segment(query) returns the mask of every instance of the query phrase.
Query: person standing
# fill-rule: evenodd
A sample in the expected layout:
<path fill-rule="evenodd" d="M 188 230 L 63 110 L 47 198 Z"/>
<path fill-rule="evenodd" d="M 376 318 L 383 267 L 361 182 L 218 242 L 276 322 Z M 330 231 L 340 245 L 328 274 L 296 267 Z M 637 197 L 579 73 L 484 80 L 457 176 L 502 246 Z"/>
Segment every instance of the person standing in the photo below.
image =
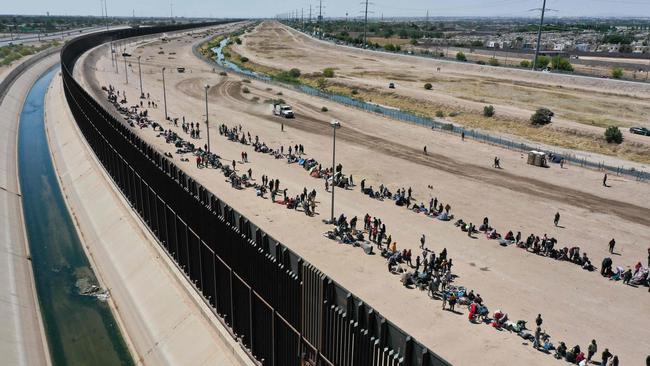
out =
<path fill-rule="evenodd" d="M 601 358 L 601 366 L 607 366 L 607 363 L 609 359 L 610 359 L 612 355 L 607 348 L 603 351 Z"/>
<path fill-rule="evenodd" d="M 603 179 L 603 186 L 607 187 L 607 180 L 608 176 L 607 173 L 605 173 Z"/>
<path fill-rule="evenodd" d="M 424 155 L 427 155 L 427 146 L 425 145 L 423 149 L 424 153 Z"/>
<path fill-rule="evenodd" d="M 613 237 L 609 243 L 609 251 L 612 255 L 614 252 L 615 244 L 616 244 L 615 240 Z"/>
<path fill-rule="evenodd" d="M 421 242 L 420 247 L 422 249 L 424 249 L 425 242 L 426 238 L 425 239 L 425 234 L 422 234 L 421 238 L 420 239 L 420 244 Z"/>
<path fill-rule="evenodd" d="M 535 321 L 538 328 L 539 327 L 542 325 L 543 321 L 542 316 L 541 318 L 541 314 L 538 314 L 538 315 Z"/>
<path fill-rule="evenodd" d="M 595 340 L 592 340 L 590 345 L 588 347 L 588 351 L 587 362 L 590 363 L 593 356 L 596 354 L 597 350 L 597 345 Z"/>
<path fill-rule="evenodd" d="M 554 222 L 555 226 L 558 226 L 560 218 L 560 216 L 559 212 L 556 212 L 554 219 Z"/>

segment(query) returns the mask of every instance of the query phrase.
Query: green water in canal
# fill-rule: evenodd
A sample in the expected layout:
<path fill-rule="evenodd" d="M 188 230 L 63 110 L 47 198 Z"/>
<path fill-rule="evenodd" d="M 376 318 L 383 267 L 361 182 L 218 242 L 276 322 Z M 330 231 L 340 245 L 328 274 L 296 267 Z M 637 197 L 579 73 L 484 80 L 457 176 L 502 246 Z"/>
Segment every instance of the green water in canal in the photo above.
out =
<path fill-rule="evenodd" d="M 49 71 L 34 84 L 27 97 L 20 117 L 18 157 L 24 216 L 33 265 L 36 288 L 51 358 L 54 365 L 133 365 L 133 361 L 119 328 L 106 301 L 100 299 L 97 293 L 88 294 L 88 290 L 95 290 L 98 283 L 82 247 L 60 189 L 48 147 L 44 123 L 44 99 L 48 86 L 59 69 L 55 68 Z"/>

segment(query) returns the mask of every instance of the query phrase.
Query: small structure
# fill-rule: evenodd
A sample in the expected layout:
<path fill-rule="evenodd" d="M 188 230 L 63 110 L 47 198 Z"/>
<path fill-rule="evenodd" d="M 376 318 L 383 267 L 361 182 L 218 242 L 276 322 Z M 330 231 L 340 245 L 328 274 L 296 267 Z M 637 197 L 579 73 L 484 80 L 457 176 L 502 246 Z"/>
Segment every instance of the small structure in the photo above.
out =
<path fill-rule="evenodd" d="M 527 164 L 542 167 L 547 167 L 547 158 L 546 153 L 538 151 L 533 150 L 528 153 L 528 157 Z"/>

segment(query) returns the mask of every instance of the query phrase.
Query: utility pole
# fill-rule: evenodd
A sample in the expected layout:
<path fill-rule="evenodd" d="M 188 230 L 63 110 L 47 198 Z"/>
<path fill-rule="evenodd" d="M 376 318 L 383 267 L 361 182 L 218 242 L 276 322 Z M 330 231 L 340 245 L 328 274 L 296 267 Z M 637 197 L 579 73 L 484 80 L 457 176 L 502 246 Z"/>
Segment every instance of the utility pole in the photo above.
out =
<path fill-rule="evenodd" d="M 532 68 L 533 72 L 536 68 L 536 65 L 538 58 L 541 45 L 541 36 L 546 8 L 546 0 L 543 0 L 543 4 L 541 12 L 541 16 L 540 23 L 538 31 L 537 40 L 537 45 L 533 62 Z"/>
<path fill-rule="evenodd" d="M 310 3 L 309 10 L 309 22 L 311 25 L 312 19 L 312 6 Z"/>
<path fill-rule="evenodd" d="M 301 22 L 303 29 L 304 27 L 304 8 L 301 8 Z"/>
<path fill-rule="evenodd" d="M 109 30 L 108 16 L 107 13 L 107 0 L 104 0 L 104 11 L 106 27 L 106 30 Z"/>
<path fill-rule="evenodd" d="M 173 4 L 170 0 L 170 23 L 173 23 Z"/>
<path fill-rule="evenodd" d="M 364 25 L 363 42 L 363 47 L 366 48 L 367 44 L 367 31 L 368 11 L 368 0 L 365 0 L 365 6 Z"/>
<path fill-rule="evenodd" d="M 429 10 L 427 10 L 426 15 L 426 23 L 428 26 L 429 22 Z"/>
<path fill-rule="evenodd" d="M 320 24 L 322 20 L 322 0 L 319 0 L 319 11 L 318 22 L 320 28 Z"/>

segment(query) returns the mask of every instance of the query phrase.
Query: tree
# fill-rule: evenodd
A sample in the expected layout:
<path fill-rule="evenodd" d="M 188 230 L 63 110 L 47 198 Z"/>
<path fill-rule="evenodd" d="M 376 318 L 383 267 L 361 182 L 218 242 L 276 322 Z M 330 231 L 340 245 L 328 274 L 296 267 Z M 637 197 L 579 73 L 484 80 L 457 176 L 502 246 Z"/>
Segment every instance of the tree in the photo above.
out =
<path fill-rule="evenodd" d="M 327 78 L 333 78 L 335 74 L 333 68 L 325 68 L 323 71 L 323 76 L 325 76 Z"/>
<path fill-rule="evenodd" d="M 456 59 L 459 61 L 467 61 L 466 55 L 462 52 L 458 52 L 456 55 Z"/>
<path fill-rule="evenodd" d="M 301 71 L 300 70 L 296 68 L 292 68 L 289 72 L 290 77 L 295 78 L 296 78 L 300 77 L 301 73 Z"/>
<path fill-rule="evenodd" d="M 394 52 L 396 49 L 395 45 L 389 43 L 384 45 L 384 49 L 391 52 Z"/>
<path fill-rule="evenodd" d="M 537 125 L 545 125 L 551 123 L 554 113 L 550 110 L 546 108 L 540 108 L 531 116 L 530 120 L 532 124 Z"/>
<path fill-rule="evenodd" d="M 614 126 L 609 126 L 605 131 L 604 135 L 605 139 L 608 143 L 614 143 L 618 144 L 622 143 L 624 138 L 623 137 L 622 133 L 618 127 Z"/>
<path fill-rule="evenodd" d="M 432 88 L 432 84 L 430 83 L 426 83 L 425 82 L 424 87 L 427 90 L 431 90 Z"/>
<path fill-rule="evenodd" d="M 531 66 L 531 62 L 527 60 L 523 60 L 520 62 L 520 66 L 524 68 L 530 68 Z"/>
<path fill-rule="evenodd" d="M 410 44 L 413 45 L 417 45 L 418 43 L 417 39 L 411 39 Z"/>
<path fill-rule="evenodd" d="M 495 113 L 495 109 L 494 106 L 490 105 L 484 107 L 483 113 L 485 117 L 493 117 Z"/>
<path fill-rule="evenodd" d="M 613 78 L 618 79 L 622 78 L 623 76 L 623 69 L 619 67 L 616 67 L 611 70 L 611 74 Z"/>
<path fill-rule="evenodd" d="M 537 60 L 536 69 L 544 69 L 548 67 L 548 66 L 551 61 L 550 57 L 546 56 L 539 56 Z"/>
<path fill-rule="evenodd" d="M 571 64 L 568 59 L 559 56 L 555 57 L 551 60 L 551 66 L 553 69 L 567 71 L 572 71 L 574 70 L 572 65 Z"/>
<path fill-rule="evenodd" d="M 500 64 L 498 60 L 499 59 L 497 59 L 493 57 L 494 58 L 490 58 L 488 62 L 490 64 L 488 65 L 495 66 L 499 66 Z"/>
<path fill-rule="evenodd" d="M 238 37 L 235 38 L 235 43 L 239 45 L 243 44 L 242 43 L 242 40 Z"/>

